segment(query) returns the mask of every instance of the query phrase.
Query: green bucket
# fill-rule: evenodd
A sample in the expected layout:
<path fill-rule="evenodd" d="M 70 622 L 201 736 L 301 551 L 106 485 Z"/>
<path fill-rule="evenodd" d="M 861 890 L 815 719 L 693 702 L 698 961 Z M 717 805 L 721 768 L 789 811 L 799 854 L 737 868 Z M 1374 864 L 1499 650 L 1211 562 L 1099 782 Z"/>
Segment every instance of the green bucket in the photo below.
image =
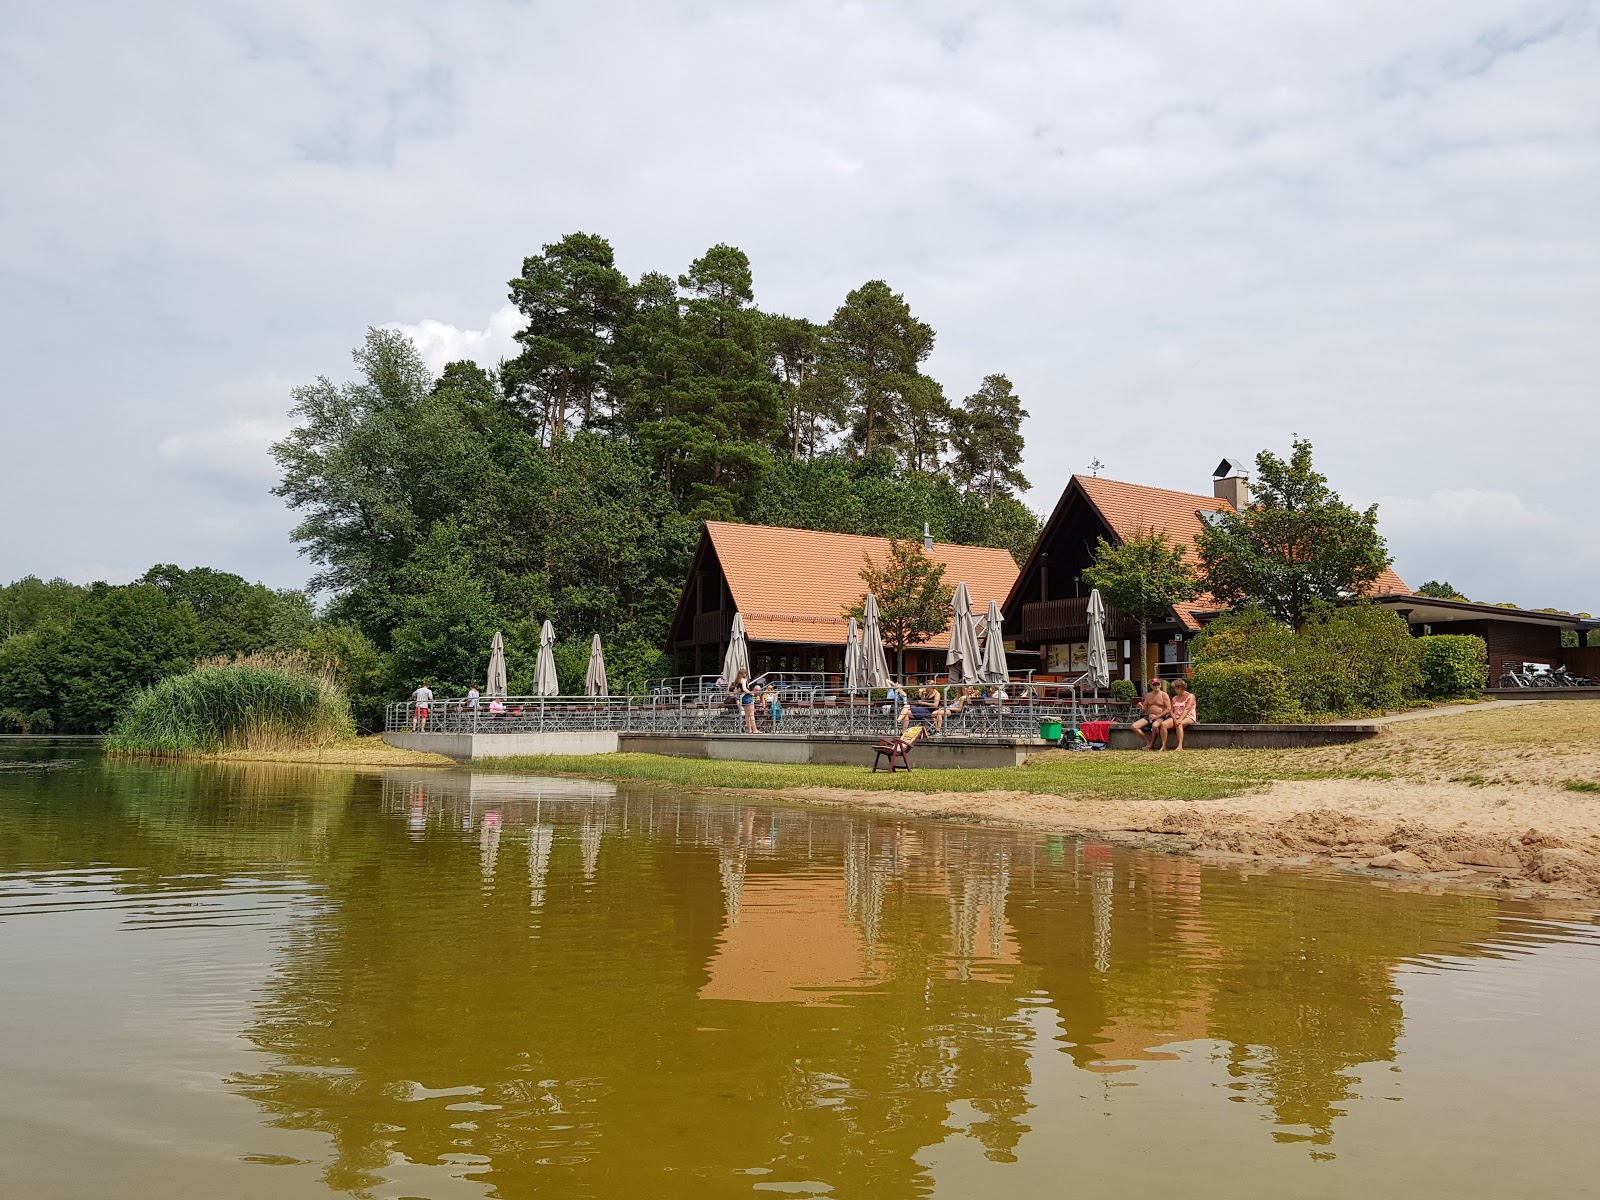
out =
<path fill-rule="evenodd" d="M 1063 729 L 1061 721 L 1041 721 L 1039 728 L 1040 737 L 1046 741 L 1057 742 L 1061 741 L 1063 736 Z"/>

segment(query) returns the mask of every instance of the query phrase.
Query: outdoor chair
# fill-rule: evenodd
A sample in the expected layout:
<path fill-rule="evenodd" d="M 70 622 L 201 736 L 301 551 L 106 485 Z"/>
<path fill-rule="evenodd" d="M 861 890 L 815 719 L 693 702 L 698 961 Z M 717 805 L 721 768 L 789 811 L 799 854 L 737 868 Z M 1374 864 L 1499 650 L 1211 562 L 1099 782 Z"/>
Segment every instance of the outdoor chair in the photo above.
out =
<path fill-rule="evenodd" d="M 880 740 L 875 748 L 875 758 L 872 771 L 877 772 L 887 757 L 889 773 L 894 773 L 897 769 L 912 770 L 909 760 L 910 753 L 925 731 L 922 726 L 910 726 L 902 736 L 887 737 Z"/>

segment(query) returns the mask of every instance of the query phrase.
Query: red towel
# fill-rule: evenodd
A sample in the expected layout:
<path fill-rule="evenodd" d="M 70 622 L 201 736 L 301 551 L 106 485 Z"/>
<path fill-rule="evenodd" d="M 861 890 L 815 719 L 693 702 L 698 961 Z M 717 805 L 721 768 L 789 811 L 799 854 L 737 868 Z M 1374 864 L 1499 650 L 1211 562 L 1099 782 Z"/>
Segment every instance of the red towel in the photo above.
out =
<path fill-rule="evenodd" d="M 1093 721 L 1083 723 L 1079 728 L 1085 740 L 1093 742 L 1108 742 L 1112 723 L 1108 721 Z"/>

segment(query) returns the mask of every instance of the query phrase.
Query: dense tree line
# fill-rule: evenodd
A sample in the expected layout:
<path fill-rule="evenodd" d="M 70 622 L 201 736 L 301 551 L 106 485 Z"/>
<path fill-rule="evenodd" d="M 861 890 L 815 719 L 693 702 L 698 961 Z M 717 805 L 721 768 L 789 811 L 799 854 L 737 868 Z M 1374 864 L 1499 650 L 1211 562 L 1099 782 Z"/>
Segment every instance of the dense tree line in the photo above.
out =
<path fill-rule="evenodd" d="M 0 728 L 25 732 L 101 732 L 135 691 L 204 659 L 308 646 L 316 624 L 309 600 L 299 591 L 275 591 L 232 574 L 202 567 L 189 570 L 159 564 L 134 583 L 118 586 L 99 583 L 83 586 L 28 577 L 0 588 Z"/>
<path fill-rule="evenodd" d="M 317 567 L 308 592 L 328 598 L 319 614 L 304 593 L 274 591 L 222 571 L 161 565 L 128 586 L 25 579 L 0 589 L 0 729 L 99 732 L 134 691 L 204 659 L 282 650 L 302 651 L 341 678 L 363 725 L 378 721 L 382 703 L 426 679 L 447 692 L 481 680 L 492 633 L 506 633 L 510 689 L 530 691 L 540 622 L 551 618 L 562 637 L 556 658 L 565 688 L 579 689 L 592 632 L 603 635 L 613 686 L 636 688 L 674 668 L 661 647 L 703 520 L 710 518 L 919 539 L 925 522 L 939 541 L 1002 546 L 1021 559 L 1036 537 L 1037 519 L 1019 500 L 1022 406 L 1004 375 L 991 375 L 960 405 L 923 371 L 935 334 L 883 280 L 853 289 L 826 322 L 762 311 L 744 252 L 715 245 L 677 276 L 651 271 L 630 282 L 604 238 L 576 232 L 525 259 L 509 293 L 526 319 L 517 354 L 492 370 L 456 361 L 434 377 L 409 339 L 394 331 L 368 330 L 348 383 L 321 378 L 293 393 L 294 431 L 273 449 L 283 476 L 276 492 L 302 516 L 293 536 Z"/>
<path fill-rule="evenodd" d="M 551 618 L 563 640 L 557 665 L 580 679 L 590 633 L 602 634 L 614 683 L 636 687 L 674 668 L 661 647 L 703 519 L 720 519 L 919 539 L 925 521 L 938 540 L 1007 547 L 1020 559 L 1032 545 L 1038 521 L 1019 500 L 1023 408 L 1004 375 L 991 375 L 967 402 L 954 406 L 922 368 L 935 334 L 882 280 L 852 290 L 827 323 L 764 312 L 756 304 L 749 259 L 733 246 L 715 245 L 678 277 L 651 272 L 629 282 L 604 238 L 573 233 L 525 260 L 509 294 L 526 318 L 517 354 L 490 371 L 468 362 L 451 363 L 434 379 L 408 338 L 375 328 L 356 351 L 357 377 L 343 384 L 322 378 L 294 393 L 296 429 L 273 449 L 283 473 L 277 493 L 303 515 L 294 537 L 318 567 L 312 586 L 333 592 L 325 620 L 359 631 L 384 658 L 392 691 L 424 678 L 453 689 L 479 677 L 493 630 L 506 631 L 511 688 L 528 686 L 540 622 Z"/>

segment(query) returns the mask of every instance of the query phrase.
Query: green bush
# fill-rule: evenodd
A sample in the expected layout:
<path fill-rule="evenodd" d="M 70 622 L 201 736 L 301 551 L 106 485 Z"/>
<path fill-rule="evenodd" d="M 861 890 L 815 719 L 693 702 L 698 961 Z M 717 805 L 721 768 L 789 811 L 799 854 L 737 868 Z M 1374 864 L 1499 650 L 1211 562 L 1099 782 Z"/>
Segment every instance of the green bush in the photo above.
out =
<path fill-rule="evenodd" d="M 1298 714 L 1285 672 L 1277 664 L 1261 661 L 1201 663 L 1195 667 L 1190 684 L 1198 699 L 1200 720 L 1227 723 L 1274 723 L 1297 719 Z"/>
<path fill-rule="evenodd" d="M 1403 618 L 1374 604 L 1356 604 L 1344 607 L 1322 609 L 1295 635 L 1296 651 L 1285 667 L 1300 707 L 1307 713 L 1350 714 L 1398 708 L 1420 693 L 1423 683 L 1416 641 Z"/>
<path fill-rule="evenodd" d="M 1355 604 L 1343 607 L 1324 607 L 1314 613 L 1302 629 L 1295 631 L 1257 610 L 1246 609 L 1220 617 L 1196 638 L 1192 651 L 1198 664 L 1265 662 L 1274 664 L 1284 673 L 1292 698 L 1291 708 L 1314 714 L 1350 714 L 1401 707 L 1424 689 L 1417 639 L 1412 637 L 1403 618 L 1374 604 Z"/>
<path fill-rule="evenodd" d="M 179 675 L 170 676 L 136 694 L 116 722 L 105 743 L 109 750 L 136 754 L 177 755 L 239 749 L 288 749 L 329 743 L 354 732 L 347 700 L 342 690 L 329 679 L 311 671 L 304 656 L 283 655 L 201 666 Z"/>
<path fill-rule="evenodd" d="M 1443 699 L 1477 696 L 1483 689 L 1487 680 L 1488 661 L 1486 644 L 1483 638 L 1469 635 L 1432 635 L 1416 639 L 1422 680 L 1422 694 L 1431 699 Z"/>
<path fill-rule="evenodd" d="M 1110 682 L 1110 696 L 1112 700 L 1126 703 L 1136 700 L 1139 694 L 1137 685 L 1131 679 L 1117 679 Z"/>

